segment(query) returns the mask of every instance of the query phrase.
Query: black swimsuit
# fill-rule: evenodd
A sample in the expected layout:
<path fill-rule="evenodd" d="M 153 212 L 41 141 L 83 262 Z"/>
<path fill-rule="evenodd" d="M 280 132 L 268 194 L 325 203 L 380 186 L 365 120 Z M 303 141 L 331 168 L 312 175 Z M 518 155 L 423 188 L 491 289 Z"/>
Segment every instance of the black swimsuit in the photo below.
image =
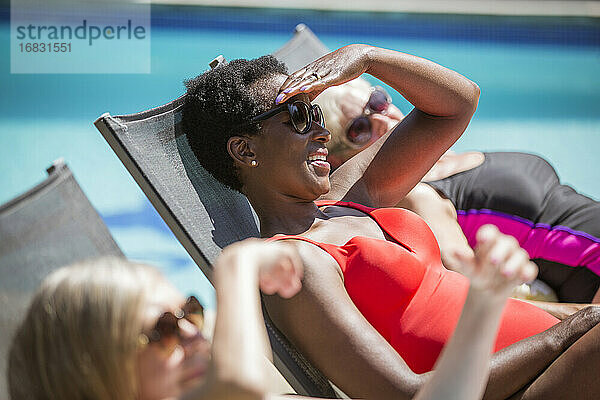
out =
<path fill-rule="evenodd" d="M 590 302 L 600 285 L 600 203 L 576 192 L 569 186 L 561 185 L 554 169 L 548 162 L 538 156 L 522 153 L 499 152 L 485 154 L 485 161 L 477 167 L 436 181 L 426 182 L 445 197 L 451 200 L 457 210 L 459 223 L 470 245 L 475 245 L 475 233 L 482 224 L 491 223 L 497 226 L 502 232 L 516 237 L 521 245 L 540 268 L 539 278 L 549 284 L 556 292 L 561 302 Z"/>

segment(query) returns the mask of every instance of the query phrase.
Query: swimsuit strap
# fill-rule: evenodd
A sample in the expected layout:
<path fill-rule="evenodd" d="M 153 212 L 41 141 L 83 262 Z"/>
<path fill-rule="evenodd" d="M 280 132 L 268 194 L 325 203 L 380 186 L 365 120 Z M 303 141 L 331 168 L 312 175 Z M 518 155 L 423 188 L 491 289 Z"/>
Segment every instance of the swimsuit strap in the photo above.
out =
<path fill-rule="evenodd" d="M 272 237 L 266 240 L 269 241 L 290 240 L 290 239 L 304 241 L 312 244 L 318 247 L 333 257 L 343 271 L 347 270 L 346 269 L 347 259 L 347 250 L 342 246 L 318 242 L 308 238 L 301 236 L 295 235 L 291 235 L 277 234 Z"/>
<path fill-rule="evenodd" d="M 347 250 L 342 246 L 318 242 L 303 236 L 293 235 L 277 234 L 272 237 L 267 239 L 267 241 L 289 240 L 291 239 L 304 241 L 312 244 L 322 249 L 334 258 L 340 266 L 343 272 L 346 268 L 347 258 Z M 357 203 L 331 200 L 318 200 L 314 202 L 318 207 L 331 205 L 344 206 L 356 209 L 370 215 L 374 209 Z"/>
<path fill-rule="evenodd" d="M 332 200 L 318 200 L 314 202 L 318 207 L 331 205 L 342 206 L 353 208 L 363 212 L 369 215 L 376 209 L 356 203 Z M 340 246 L 317 242 L 313 240 L 306 237 L 295 235 L 277 234 L 272 237 L 267 239 L 267 241 L 272 241 L 290 239 L 296 239 L 308 242 L 321 248 L 328 252 L 332 248 L 339 248 Z"/>
<path fill-rule="evenodd" d="M 277 234 L 266 240 L 269 241 L 274 241 L 292 239 L 304 241 L 312 244 L 322 249 L 334 258 L 341 267 L 342 271 L 346 271 L 346 265 L 348 261 L 348 249 L 346 245 L 349 244 L 339 246 L 332 244 L 318 242 L 303 236 L 293 235 Z M 359 203 L 331 200 L 318 200 L 314 202 L 319 207 L 332 205 L 353 208 L 365 213 L 375 220 L 376 223 L 387 233 L 392 237 L 394 237 L 381 226 L 379 221 L 374 215 L 373 211 L 377 209 L 358 204 Z M 410 249 L 401 243 L 398 243 L 410 251 Z"/>
<path fill-rule="evenodd" d="M 370 215 L 376 208 L 369 207 L 358 203 L 342 201 L 330 200 L 316 200 L 315 203 L 318 207 L 333 205 L 339 206 L 343 206 L 353 208 L 363 212 Z"/>
<path fill-rule="evenodd" d="M 314 202 L 318 207 L 330 205 L 342 206 L 356 209 L 366 214 L 375 221 L 381 230 L 388 235 L 391 240 L 397 244 L 403 247 L 408 251 L 413 252 L 412 247 L 407 245 L 407 243 L 411 242 L 398 233 L 406 231 L 400 227 L 405 224 L 405 219 L 399 217 L 399 214 L 406 216 L 406 214 L 415 214 L 408 210 L 400 208 L 375 208 L 352 202 L 329 200 L 318 200 Z"/>

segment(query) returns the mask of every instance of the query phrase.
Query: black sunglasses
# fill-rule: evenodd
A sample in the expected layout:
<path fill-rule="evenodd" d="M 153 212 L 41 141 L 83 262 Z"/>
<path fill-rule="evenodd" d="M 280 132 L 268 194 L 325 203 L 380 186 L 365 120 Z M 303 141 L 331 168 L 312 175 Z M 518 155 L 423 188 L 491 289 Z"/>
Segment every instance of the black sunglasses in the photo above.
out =
<path fill-rule="evenodd" d="M 142 333 L 139 338 L 139 344 L 144 345 L 151 343 L 160 343 L 166 349 L 168 353 L 172 353 L 175 347 L 179 343 L 180 337 L 180 333 L 179 320 L 184 318 L 193 324 L 201 331 L 204 323 L 204 316 L 203 307 L 199 301 L 195 296 L 190 296 L 182 307 L 174 312 L 165 312 L 159 317 L 153 329 L 147 334 Z"/>
<path fill-rule="evenodd" d="M 275 115 L 282 112 L 287 111 L 290 116 L 290 120 L 297 133 L 304 134 L 310 131 L 313 121 L 322 127 L 325 127 L 324 117 L 321 109 L 319 105 L 310 105 L 300 100 L 296 100 L 289 103 L 285 103 L 264 113 L 263 113 L 252 118 L 249 123 L 255 123 L 270 118 Z"/>
<path fill-rule="evenodd" d="M 371 121 L 367 116 L 378 113 L 384 115 L 392 101 L 392 100 L 389 94 L 381 87 L 378 86 L 373 88 L 368 101 L 362 113 L 359 117 L 355 118 L 349 123 L 345 133 L 346 138 L 350 145 L 354 147 L 361 147 L 370 141 L 372 137 L 372 130 Z"/>

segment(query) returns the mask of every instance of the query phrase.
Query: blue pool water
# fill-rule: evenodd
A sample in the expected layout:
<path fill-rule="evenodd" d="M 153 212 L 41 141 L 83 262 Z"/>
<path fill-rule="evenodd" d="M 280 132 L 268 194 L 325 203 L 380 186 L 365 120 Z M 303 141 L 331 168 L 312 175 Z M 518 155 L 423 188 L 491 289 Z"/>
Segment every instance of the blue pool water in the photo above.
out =
<path fill-rule="evenodd" d="M 178 243 L 92 124 L 103 111 L 115 114 L 131 113 L 162 104 L 184 93 L 182 80 L 202 72 L 218 53 L 229 59 L 256 57 L 275 50 L 288 40 L 295 25 L 306 22 L 331 49 L 352 42 L 370 43 L 419 55 L 456 70 L 478 83 L 482 90 L 479 108 L 468 130 L 455 146 L 456 151 L 475 149 L 528 151 L 543 155 L 556 167 L 562 179 L 584 193 L 600 200 L 600 185 L 597 154 L 600 146 L 600 29 L 597 22 L 583 19 L 520 19 L 301 12 L 267 11 L 262 10 L 186 9 L 155 7 L 152 14 L 151 75 L 10 75 L 9 59 L 3 57 L 0 70 L 0 204 L 44 179 L 44 169 L 56 158 L 64 157 L 87 195 L 103 217 L 117 241 L 128 257 L 158 265 L 182 291 L 197 293 L 209 307 L 214 307 L 214 295 L 210 286 L 182 247 Z M 9 14 L 5 9 L 0 15 L 0 48 L 5 55 L 9 54 Z M 406 112 L 411 108 L 397 94 L 393 100 Z"/>

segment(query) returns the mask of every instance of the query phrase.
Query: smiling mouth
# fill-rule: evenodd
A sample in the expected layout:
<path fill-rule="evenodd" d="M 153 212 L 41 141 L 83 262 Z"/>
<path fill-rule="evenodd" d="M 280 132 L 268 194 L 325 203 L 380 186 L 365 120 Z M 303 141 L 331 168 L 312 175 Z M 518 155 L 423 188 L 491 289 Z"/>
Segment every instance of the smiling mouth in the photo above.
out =
<path fill-rule="evenodd" d="M 319 176 L 328 176 L 331 170 L 331 166 L 327 160 L 327 152 L 318 152 L 320 153 L 308 155 L 306 163 L 310 166 L 313 171 Z"/>
<path fill-rule="evenodd" d="M 326 161 L 326 155 L 320 154 L 316 155 L 310 155 L 307 160 L 307 162 L 318 161 Z"/>

